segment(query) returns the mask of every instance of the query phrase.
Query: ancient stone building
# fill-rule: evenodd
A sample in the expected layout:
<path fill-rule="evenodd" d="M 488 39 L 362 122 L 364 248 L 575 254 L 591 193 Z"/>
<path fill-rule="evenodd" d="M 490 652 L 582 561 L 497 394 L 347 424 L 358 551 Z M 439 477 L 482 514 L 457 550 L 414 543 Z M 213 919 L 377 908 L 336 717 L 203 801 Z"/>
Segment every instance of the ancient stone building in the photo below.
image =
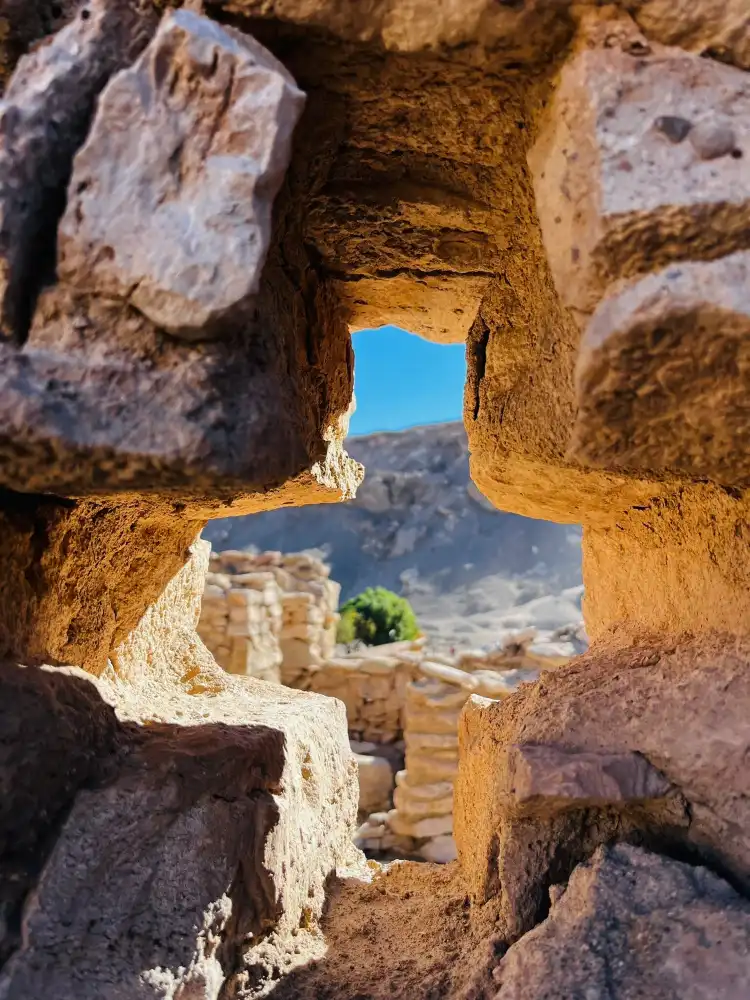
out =
<path fill-rule="evenodd" d="M 298 682 L 302 675 L 324 663 L 334 653 L 340 586 L 329 578 L 329 568 L 320 560 L 308 554 L 284 555 L 278 552 L 252 553 L 228 550 L 211 554 L 197 632 L 219 664 L 232 673 L 248 675 L 305 689 L 307 685 Z"/>
<path fill-rule="evenodd" d="M 8 1000 L 303 998 L 565 997 L 741 998 L 750 977 L 749 619 L 750 121 L 750 14 L 745 0 L 370 0 L 89 0 L 4 0 L 0 8 L 0 641 L 0 810 L 0 994 Z M 363 473 L 342 448 L 352 396 L 351 329 L 388 321 L 441 341 L 467 340 L 466 416 L 475 485 L 499 508 L 583 525 L 587 654 L 500 703 L 470 698 L 462 714 L 454 818 L 458 863 L 366 868 L 351 843 L 358 794 L 342 704 L 223 672 L 195 633 L 207 554 L 196 538 L 207 519 L 292 504 L 334 502 L 352 495 Z"/>

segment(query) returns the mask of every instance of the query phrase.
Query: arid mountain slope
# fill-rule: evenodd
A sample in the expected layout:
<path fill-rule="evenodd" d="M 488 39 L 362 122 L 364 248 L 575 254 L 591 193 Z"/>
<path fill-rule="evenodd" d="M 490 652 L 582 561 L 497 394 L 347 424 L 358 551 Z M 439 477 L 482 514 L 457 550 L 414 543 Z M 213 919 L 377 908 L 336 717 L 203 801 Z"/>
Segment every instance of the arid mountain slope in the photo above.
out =
<path fill-rule="evenodd" d="M 204 534 L 216 548 L 280 549 L 284 551 L 321 550 L 332 565 L 332 576 L 340 582 L 344 599 L 371 585 L 383 585 L 410 597 L 423 626 L 439 644 L 469 646 L 493 644 L 509 629 L 533 625 L 549 631 L 580 619 L 580 529 L 495 511 L 469 480 L 467 439 L 461 423 L 450 423 L 349 439 L 348 451 L 366 467 L 366 477 L 356 499 L 342 505 L 284 509 L 243 517 L 211 522 Z"/>

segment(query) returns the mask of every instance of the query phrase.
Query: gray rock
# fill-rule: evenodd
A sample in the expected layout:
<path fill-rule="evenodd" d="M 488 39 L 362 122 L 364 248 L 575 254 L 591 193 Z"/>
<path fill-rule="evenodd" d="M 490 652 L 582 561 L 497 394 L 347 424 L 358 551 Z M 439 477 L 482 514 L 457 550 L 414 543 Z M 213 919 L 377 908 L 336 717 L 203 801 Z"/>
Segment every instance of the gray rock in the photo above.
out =
<path fill-rule="evenodd" d="M 672 786 L 646 759 L 636 753 L 611 753 L 573 752 L 557 746 L 541 744 L 509 747 L 508 777 L 510 786 L 508 792 L 519 807 L 545 809 L 621 803 L 664 797 Z"/>
<path fill-rule="evenodd" d="M 727 884 L 704 868 L 696 868 L 632 847 L 599 848 L 591 861 L 575 869 L 564 892 L 555 892 L 550 916 L 511 947 L 492 975 L 499 987 L 495 1000 L 559 1000 L 563 998 L 622 1000 L 745 1000 L 750 979 L 750 905 Z"/>
<path fill-rule="evenodd" d="M 90 136 L 75 161 L 67 209 L 59 229 L 59 274 L 79 289 L 129 301 L 160 328 L 191 340 L 217 336 L 224 322 L 244 313 L 257 291 L 271 236 L 272 206 L 290 161 L 292 133 L 304 106 L 304 96 L 281 64 L 253 39 L 184 9 L 165 16 L 153 41 L 135 65 L 114 78 L 101 96 Z"/>
<path fill-rule="evenodd" d="M 81 9 L 77 17 L 49 41 L 21 59 L 0 103 L 0 336 L 23 336 L 46 264 L 53 269 L 56 221 L 62 208 L 74 154 L 86 136 L 96 97 L 112 74 L 128 64 L 146 43 L 154 18 L 138 12 L 134 5 L 121 0 L 111 3 L 95 0 Z"/>

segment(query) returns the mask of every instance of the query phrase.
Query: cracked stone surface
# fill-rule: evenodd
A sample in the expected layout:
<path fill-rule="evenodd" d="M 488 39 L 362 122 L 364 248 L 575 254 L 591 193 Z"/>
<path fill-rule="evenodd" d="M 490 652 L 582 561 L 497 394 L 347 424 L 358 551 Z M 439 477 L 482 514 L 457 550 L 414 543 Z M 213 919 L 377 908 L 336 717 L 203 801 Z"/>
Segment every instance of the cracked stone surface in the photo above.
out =
<path fill-rule="evenodd" d="M 491 0 L 210 0 L 197 10 L 143 0 L 82 3 L 8 0 L 0 15 L 0 502 L 0 688 L 0 868 L 0 994 L 14 1000 L 54 994 L 64 1000 L 410 998 L 610 996 L 619 1000 L 741 996 L 747 985 L 748 799 L 748 517 L 746 304 L 750 31 L 744 0 L 495 3 Z M 353 385 L 352 329 L 387 319 L 439 340 L 467 339 L 465 418 L 477 490 L 499 508 L 583 525 L 587 654 L 498 703 L 471 701 L 462 718 L 454 819 L 459 862 L 443 867 L 365 868 L 352 847 L 357 775 L 340 703 L 224 674 L 195 634 L 207 552 L 194 540 L 207 518 L 351 497 L 363 472 L 344 452 Z M 423 706 L 445 752 L 437 775 L 417 740 L 414 772 L 444 801 L 456 772 L 456 712 Z"/>
<path fill-rule="evenodd" d="M 129 3 L 95 0 L 79 12 L 57 35 L 21 60 L 0 102 L 0 332 L 5 338 L 24 336 L 43 266 L 52 274 L 55 256 L 39 261 L 39 243 L 48 240 L 64 203 L 73 156 L 85 138 L 95 99 L 113 73 L 128 65 L 146 43 L 155 18 L 140 16 Z"/>
<path fill-rule="evenodd" d="M 244 315 L 249 321 L 271 237 L 271 207 L 289 164 L 293 131 L 303 108 L 304 97 L 285 68 L 249 36 L 226 29 L 187 10 L 167 14 L 145 52 L 133 66 L 117 75 L 101 94 L 89 136 L 75 158 L 66 210 L 60 224 L 58 275 L 80 290 L 130 302 L 160 329 L 191 340 L 220 335 L 221 325 Z"/>
<path fill-rule="evenodd" d="M 642 996 L 655 1000 L 739 1000 L 745 994 L 750 968 L 750 905 L 726 883 L 704 868 L 692 867 L 624 844 L 599 849 L 590 861 L 575 870 L 567 886 L 553 904 L 549 917 L 510 948 L 492 974 L 498 988 L 494 1000 L 543 1000 L 580 995 L 626 1000 Z"/>

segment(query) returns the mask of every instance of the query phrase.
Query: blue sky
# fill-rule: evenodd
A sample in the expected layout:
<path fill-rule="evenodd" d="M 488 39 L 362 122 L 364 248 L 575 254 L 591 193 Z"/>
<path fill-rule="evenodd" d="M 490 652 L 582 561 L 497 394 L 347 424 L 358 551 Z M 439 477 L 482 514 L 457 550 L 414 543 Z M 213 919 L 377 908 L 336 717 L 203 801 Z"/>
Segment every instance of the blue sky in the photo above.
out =
<path fill-rule="evenodd" d="M 384 327 L 376 330 L 363 330 L 352 335 L 355 357 L 355 389 L 357 407 L 350 424 L 350 434 L 357 435 L 383 430 L 397 430 L 416 425 L 461 419 L 465 368 L 465 344 L 439 345 L 393 327 Z"/>

